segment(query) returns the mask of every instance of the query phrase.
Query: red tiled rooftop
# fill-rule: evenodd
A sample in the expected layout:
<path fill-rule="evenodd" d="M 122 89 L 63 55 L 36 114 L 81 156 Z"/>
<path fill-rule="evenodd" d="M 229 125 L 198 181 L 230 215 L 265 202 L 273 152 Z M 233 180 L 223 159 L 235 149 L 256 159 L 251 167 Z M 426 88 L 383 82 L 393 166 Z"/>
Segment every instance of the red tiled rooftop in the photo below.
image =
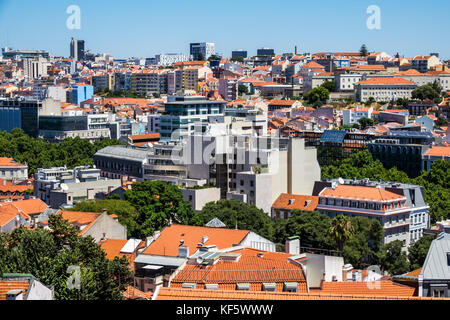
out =
<path fill-rule="evenodd" d="M 319 196 L 298 195 L 292 194 L 282 193 L 275 201 L 272 206 L 273 208 L 280 209 L 294 210 L 294 209 L 310 211 L 314 211 L 317 207 Z"/>
<path fill-rule="evenodd" d="M 337 198 L 350 199 L 355 199 L 370 200 L 381 201 L 398 200 L 405 199 L 404 195 L 399 195 L 395 193 L 385 190 L 381 188 L 365 186 L 346 185 L 340 184 L 334 189 L 330 187 L 323 190 L 318 196 L 325 196 Z"/>
<path fill-rule="evenodd" d="M 448 157 L 450 157 L 450 147 L 446 146 L 433 146 L 425 153 L 425 156 Z"/>
<path fill-rule="evenodd" d="M 184 245 L 189 247 L 189 253 L 192 254 L 196 251 L 197 246 L 202 240 L 203 236 L 208 236 L 208 241 L 206 241 L 205 245 L 216 245 L 218 249 L 222 249 L 231 247 L 235 244 L 239 244 L 249 234 L 250 230 L 239 230 L 220 228 L 201 227 L 173 224 L 162 230 L 160 236 L 144 250 L 144 254 L 160 255 L 165 256 L 170 256 L 174 257 L 178 256 L 178 248 L 180 244 L 180 240 L 184 240 Z"/>

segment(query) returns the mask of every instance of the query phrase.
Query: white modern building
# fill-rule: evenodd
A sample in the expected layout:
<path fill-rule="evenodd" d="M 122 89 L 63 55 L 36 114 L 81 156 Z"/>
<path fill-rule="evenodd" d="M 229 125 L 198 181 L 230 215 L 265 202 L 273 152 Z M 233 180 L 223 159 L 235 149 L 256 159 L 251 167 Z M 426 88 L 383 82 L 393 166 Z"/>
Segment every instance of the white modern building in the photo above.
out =
<path fill-rule="evenodd" d="M 199 56 L 200 52 L 203 56 L 203 60 L 207 60 L 210 56 L 215 54 L 215 44 L 213 43 L 201 42 L 203 43 L 190 43 L 190 55 L 192 56 L 193 60 L 199 60 Z"/>
<path fill-rule="evenodd" d="M 180 53 L 168 53 L 164 54 L 160 54 L 155 56 L 155 61 L 157 65 L 165 66 L 172 65 L 178 62 L 182 62 L 189 61 L 190 56 Z"/>
<path fill-rule="evenodd" d="M 373 109 L 372 107 L 368 107 L 356 106 L 356 107 L 349 109 L 345 109 L 341 112 L 343 112 L 343 125 L 350 125 L 350 126 L 356 123 L 362 118 L 368 118 L 370 119 L 372 115 Z"/>

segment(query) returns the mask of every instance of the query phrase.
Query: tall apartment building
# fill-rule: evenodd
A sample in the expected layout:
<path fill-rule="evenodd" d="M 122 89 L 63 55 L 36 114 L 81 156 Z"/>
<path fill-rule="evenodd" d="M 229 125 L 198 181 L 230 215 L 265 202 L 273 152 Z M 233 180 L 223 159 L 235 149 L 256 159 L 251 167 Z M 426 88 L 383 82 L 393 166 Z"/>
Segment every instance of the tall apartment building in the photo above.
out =
<path fill-rule="evenodd" d="M 135 91 L 139 94 L 143 96 L 149 96 L 155 94 L 168 94 L 168 76 L 167 72 L 151 71 L 150 72 L 136 73 L 132 74 L 130 78 L 130 84 L 131 90 Z"/>
<path fill-rule="evenodd" d="M 102 89 L 115 90 L 116 85 L 115 84 L 115 73 L 104 73 L 106 74 L 96 75 L 92 77 L 92 84 L 95 90 L 96 89 Z"/>
<path fill-rule="evenodd" d="M 22 60 L 24 75 L 30 79 L 34 79 L 38 78 L 42 76 L 47 76 L 47 67 L 49 64 L 47 60 L 41 57 L 37 57 L 30 59 L 30 58 Z"/>
<path fill-rule="evenodd" d="M 199 56 L 201 52 L 202 55 L 204 60 L 207 60 L 210 56 L 215 54 L 215 44 L 213 43 L 201 42 L 203 43 L 190 43 L 190 54 L 195 61 L 199 60 Z"/>
<path fill-rule="evenodd" d="M 72 99 L 71 103 L 80 105 L 79 104 L 82 102 L 91 99 L 94 94 L 94 87 L 90 85 L 82 84 L 84 83 L 80 83 L 73 86 L 72 87 Z"/>
<path fill-rule="evenodd" d="M 383 182 L 375 182 L 364 179 L 360 181 L 356 180 L 337 179 L 322 183 L 322 189 L 318 194 L 319 198 L 319 202 L 317 206 L 318 211 L 332 217 L 342 214 L 351 217 L 355 217 L 360 216 L 378 220 L 384 229 L 384 234 L 383 243 L 385 244 L 395 240 L 400 240 L 407 247 L 413 244 L 423 235 L 424 229 L 429 228 L 430 223 L 429 216 L 429 208 L 424 199 L 424 190 L 422 186 Z"/>
<path fill-rule="evenodd" d="M 76 61 L 82 61 L 84 60 L 85 52 L 85 44 L 84 40 L 76 40 L 73 38 L 72 37 L 70 44 L 70 57 Z"/>
<path fill-rule="evenodd" d="M 203 96 L 168 96 L 167 101 L 165 104 L 165 113 L 160 118 L 160 128 L 161 140 L 170 140 L 172 134 L 175 130 L 179 130 L 179 135 L 186 136 L 192 133 L 194 128 L 194 122 L 206 122 L 209 116 L 214 115 L 216 116 L 223 115 L 223 111 L 225 107 L 225 101 L 213 101 L 205 99 Z"/>
<path fill-rule="evenodd" d="M 240 49 L 238 50 L 236 50 L 232 51 L 232 58 L 239 58 L 237 57 L 247 58 L 247 51 Z"/>
<path fill-rule="evenodd" d="M 238 96 L 238 80 L 237 78 L 229 77 L 224 77 L 219 79 L 219 93 L 225 100 L 230 101 L 236 100 Z"/>

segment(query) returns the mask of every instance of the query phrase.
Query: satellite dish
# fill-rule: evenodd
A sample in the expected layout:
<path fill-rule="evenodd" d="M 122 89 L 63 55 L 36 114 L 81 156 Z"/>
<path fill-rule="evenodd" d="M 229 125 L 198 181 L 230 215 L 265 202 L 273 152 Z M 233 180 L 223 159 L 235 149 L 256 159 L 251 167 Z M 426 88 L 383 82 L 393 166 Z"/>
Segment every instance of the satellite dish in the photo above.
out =
<path fill-rule="evenodd" d="M 201 256 L 198 256 L 196 260 L 197 264 L 202 264 L 204 260 L 205 259 Z"/>
<path fill-rule="evenodd" d="M 68 184 L 63 183 L 62 182 L 60 186 L 62 190 L 66 191 L 70 188 L 66 185 Z"/>
<path fill-rule="evenodd" d="M 338 180 L 339 184 L 344 184 L 344 180 L 340 177 Z"/>

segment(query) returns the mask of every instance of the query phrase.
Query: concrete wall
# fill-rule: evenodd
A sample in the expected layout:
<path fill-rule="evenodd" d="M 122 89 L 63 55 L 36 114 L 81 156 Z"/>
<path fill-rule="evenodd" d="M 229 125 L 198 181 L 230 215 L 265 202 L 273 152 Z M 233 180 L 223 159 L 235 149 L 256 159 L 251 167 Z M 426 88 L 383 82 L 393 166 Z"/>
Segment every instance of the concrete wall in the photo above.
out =
<path fill-rule="evenodd" d="M 32 281 L 32 282 L 27 295 L 26 300 L 53 300 L 53 291 L 49 288 L 43 285 L 43 284 L 36 280 Z"/>
<path fill-rule="evenodd" d="M 294 139 L 296 138 L 290 140 L 289 147 L 289 159 L 288 180 L 290 181 L 287 192 L 293 194 L 308 195 L 312 195 L 313 188 L 315 181 L 320 181 L 321 176 L 321 172 L 319 164 L 317 160 L 317 150 L 314 148 L 305 148 L 305 144 L 304 139 Z"/>
<path fill-rule="evenodd" d="M 127 240 L 127 231 L 126 227 L 121 225 L 119 222 L 112 218 L 107 214 L 103 214 L 97 218 L 95 222 L 83 233 L 83 236 L 92 236 L 98 243 L 102 238 L 113 239 L 120 239 Z"/>
<path fill-rule="evenodd" d="M 198 189 L 182 189 L 183 198 L 188 201 L 189 201 L 194 211 L 198 212 L 201 211 L 204 206 L 209 202 L 216 201 L 220 200 L 220 188 L 210 187 L 212 188 Z"/>
<path fill-rule="evenodd" d="M 241 245 L 250 247 L 255 249 L 268 251 L 275 252 L 276 250 L 276 244 L 267 239 L 255 233 L 250 231 L 248 235 L 245 238 L 240 244 Z"/>

